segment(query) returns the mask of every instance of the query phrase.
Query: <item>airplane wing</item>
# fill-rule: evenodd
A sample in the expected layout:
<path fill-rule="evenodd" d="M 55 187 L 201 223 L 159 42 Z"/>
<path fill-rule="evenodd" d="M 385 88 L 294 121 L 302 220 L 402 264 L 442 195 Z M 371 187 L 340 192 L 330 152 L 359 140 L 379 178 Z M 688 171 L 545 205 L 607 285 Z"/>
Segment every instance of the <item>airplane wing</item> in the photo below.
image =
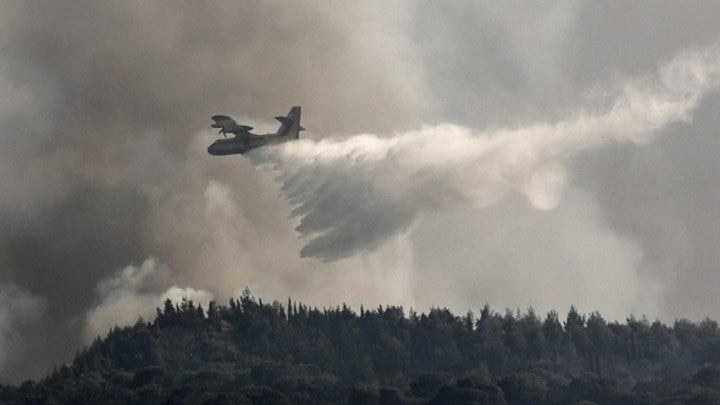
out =
<path fill-rule="evenodd" d="M 254 128 L 246 125 L 239 125 L 235 120 L 228 116 L 220 115 L 216 115 L 211 117 L 214 122 L 210 127 L 216 128 L 220 128 L 219 132 L 224 134 L 228 133 L 232 133 L 236 134 L 250 131 Z"/>

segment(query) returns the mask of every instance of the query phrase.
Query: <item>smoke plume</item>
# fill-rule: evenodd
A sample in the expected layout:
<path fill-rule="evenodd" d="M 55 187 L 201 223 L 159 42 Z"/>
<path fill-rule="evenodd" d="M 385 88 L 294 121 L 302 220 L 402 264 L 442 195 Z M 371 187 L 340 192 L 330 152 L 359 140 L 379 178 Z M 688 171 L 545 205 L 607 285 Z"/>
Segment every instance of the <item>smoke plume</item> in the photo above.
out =
<path fill-rule="evenodd" d="M 155 316 L 155 308 L 163 308 L 163 302 L 168 298 L 177 303 L 186 298 L 207 308 L 207 303 L 214 298 L 209 291 L 181 288 L 172 284 L 172 276 L 170 270 L 152 257 L 143 262 L 141 266 L 129 266 L 110 277 L 99 282 L 96 290 L 102 301 L 87 313 L 85 324 L 85 343 L 90 343 L 94 338 L 104 336 L 112 327 L 130 325 L 139 319 L 152 320 Z"/>

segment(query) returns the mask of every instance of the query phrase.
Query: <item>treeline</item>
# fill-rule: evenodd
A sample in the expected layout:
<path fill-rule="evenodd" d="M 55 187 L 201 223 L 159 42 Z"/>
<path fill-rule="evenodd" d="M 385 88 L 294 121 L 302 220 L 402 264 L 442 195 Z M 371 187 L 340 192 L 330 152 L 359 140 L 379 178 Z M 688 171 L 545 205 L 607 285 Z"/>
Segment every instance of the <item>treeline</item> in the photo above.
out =
<path fill-rule="evenodd" d="M 346 306 L 318 309 L 295 302 L 264 304 L 246 292 L 226 305 L 211 302 L 206 309 L 186 299 L 179 303 L 166 301 L 153 322 L 138 321 L 133 327 L 117 328 L 78 353 L 72 364 L 62 366 L 40 382 L 28 381 L 17 387 L 0 385 L 0 403 L 32 402 L 47 403 L 167 403 L 429 403 L 564 403 L 587 400 L 603 403 L 638 403 L 720 401 L 720 331 L 717 322 L 707 319 L 699 323 L 680 320 L 669 325 L 631 317 L 624 323 L 606 322 L 598 312 L 583 316 L 573 307 L 562 320 L 555 311 L 541 318 L 531 309 L 524 313 L 506 311 L 499 313 L 486 306 L 477 314 L 455 315 L 447 309 L 432 309 L 427 313 L 405 312 L 402 307 L 389 306 L 356 312 Z"/>

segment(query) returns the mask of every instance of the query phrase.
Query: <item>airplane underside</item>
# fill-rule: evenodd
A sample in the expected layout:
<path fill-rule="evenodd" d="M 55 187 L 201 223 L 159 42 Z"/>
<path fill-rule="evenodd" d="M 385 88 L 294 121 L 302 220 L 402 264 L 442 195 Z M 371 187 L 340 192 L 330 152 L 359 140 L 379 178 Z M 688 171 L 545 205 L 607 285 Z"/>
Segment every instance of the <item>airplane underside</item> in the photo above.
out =
<path fill-rule="evenodd" d="M 254 148 L 237 142 L 234 143 L 214 143 L 208 147 L 208 153 L 212 155 L 219 156 L 234 154 L 242 154 Z"/>
<path fill-rule="evenodd" d="M 238 138 L 231 138 L 229 139 L 221 139 L 216 141 L 208 147 L 208 151 L 211 155 L 220 156 L 234 154 L 242 154 L 259 147 L 270 144 L 279 143 L 291 139 L 282 139 L 276 138 L 272 139 L 254 139 L 246 140 Z"/>

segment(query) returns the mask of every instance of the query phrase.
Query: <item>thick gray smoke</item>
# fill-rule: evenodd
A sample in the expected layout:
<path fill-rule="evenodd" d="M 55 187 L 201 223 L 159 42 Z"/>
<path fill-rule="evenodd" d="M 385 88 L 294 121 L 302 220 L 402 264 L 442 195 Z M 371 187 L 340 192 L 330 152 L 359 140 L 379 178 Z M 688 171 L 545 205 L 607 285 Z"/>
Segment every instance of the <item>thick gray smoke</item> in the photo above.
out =
<path fill-rule="evenodd" d="M 13 381 L 44 372 L 74 354 L 85 335 L 100 332 L 112 321 L 98 321 L 98 315 L 113 299 L 112 292 L 97 285 L 133 263 L 140 263 L 154 255 L 169 267 L 172 284 L 214 291 L 222 300 L 247 285 L 276 285 L 267 289 L 281 297 L 292 292 L 288 285 L 298 285 L 293 274 L 262 281 L 264 272 L 290 271 L 297 250 L 292 237 L 281 239 L 293 229 L 285 226 L 286 206 L 275 198 L 270 181 L 261 178 L 241 159 L 212 160 L 204 150 L 213 135 L 203 131 L 213 113 L 229 113 L 266 119 L 300 103 L 308 113 L 305 125 L 315 132 L 361 132 L 371 120 L 374 129 L 388 131 L 417 126 L 426 107 L 421 70 L 398 22 L 404 10 L 391 4 L 336 7 L 310 2 L 290 7 L 284 2 L 220 2 L 212 5 L 132 2 L 119 3 L 7 1 L 0 4 L 0 187 L 0 284 L 12 284 L 47 301 L 48 312 L 42 321 L 49 340 L 34 349 L 41 355 L 15 369 Z M 267 245 L 290 253 L 284 262 L 263 251 Z M 126 317 L 137 319 L 136 307 Z"/>
<path fill-rule="evenodd" d="M 480 209 L 497 203 L 511 193 L 523 193 L 536 208 L 545 210 L 557 207 L 565 181 L 565 163 L 577 153 L 613 142 L 648 143 L 660 129 L 674 122 L 687 121 L 703 96 L 720 85 L 720 53 L 716 47 L 704 51 L 686 52 L 660 68 L 656 75 L 630 81 L 619 86 L 620 94 L 606 94 L 604 101 L 610 104 L 579 113 L 566 120 L 551 124 L 539 124 L 508 130 L 472 133 L 469 129 L 452 125 L 441 125 L 387 137 L 360 135 L 338 140 L 302 141 L 285 144 L 281 147 L 262 149 L 252 155 L 257 162 L 270 163 L 281 172 L 282 189 L 301 221 L 296 230 L 312 239 L 301 249 L 301 256 L 317 257 L 324 260 L 336 260 L 358 252 L 372 251 L 391 236 L 410 228 L 418 214 L 451 209 L 468 202 Z"/>
<path fill-rule="evenodd" d="M 9 380 L 17 378 L 14 370 L 21 370 L 27 361 L 37 361 L 38 353 L 33 353 L 33 345 L 38 343 L 38 333 L 33 333 L 42 327 L 41 320 L 47 308 L 45 300 L 11 284 L 0 287 L 0 380 Z"/>
<path fill-rule="evenodd" d="M 591 1 L 555 4 L 516 2 L 419 3 L 235 2 L 193 3 L 0 0 L 0 354 L 0 383 L 40 376 L 72 356 L 81 345 L 114 325 L 150 316 L 159 300 L 180 294 L 223 301 L 246 287 L 265 299 L 293 297 L 314 305 L 400 304 L 421 310 L 439 304 L 461 312 L 484 304 L 565 310 L 570 304 L 620 320 L 633 311 L 670 320 L 675 316 L 719 317 L 716 294 L 719 255 L 716 174 L 720 172 L 717 107 L 720 99 L 706 92 L 716 85 L 716 50 L 687 52 L 719 41 L 720 8 L 715 2 L 611 5 Z M 205 148 L 217 135 L 209 130 L 210 115 L 222 113 L 259 128 L 293 105 L 302 105 L 306 140 L 277 149 L 259 150 L 254 158 L 281 171 L 281 193 L 274 177 L 243 157 L 211 158 Z"/>

